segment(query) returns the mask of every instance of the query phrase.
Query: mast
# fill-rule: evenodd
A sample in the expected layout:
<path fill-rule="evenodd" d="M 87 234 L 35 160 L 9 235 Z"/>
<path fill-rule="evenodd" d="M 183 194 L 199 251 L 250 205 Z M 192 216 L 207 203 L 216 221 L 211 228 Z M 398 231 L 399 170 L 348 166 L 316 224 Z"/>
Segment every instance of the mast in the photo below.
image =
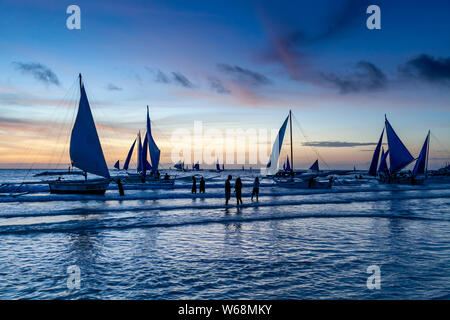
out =
<path fill-rule="evenodd" d="M 79 75 L 79 80 L 80 94 L 81 96 L 82 80 L 82 76 L 80 72 Z M 85 179 L 86 182 L 87 179 L 87 173 L 84 169 L 83 171 L 83 175 Z"/>
<path fill-rule="evenodd" d="M 292 128 L 292 113 L 290 109 L 289 113 L 290 125 L 290 143 L 291 163 L 291 167 L 290 169 L 292 175 L 294 169 L 293 152 L 293 145 Z"/>

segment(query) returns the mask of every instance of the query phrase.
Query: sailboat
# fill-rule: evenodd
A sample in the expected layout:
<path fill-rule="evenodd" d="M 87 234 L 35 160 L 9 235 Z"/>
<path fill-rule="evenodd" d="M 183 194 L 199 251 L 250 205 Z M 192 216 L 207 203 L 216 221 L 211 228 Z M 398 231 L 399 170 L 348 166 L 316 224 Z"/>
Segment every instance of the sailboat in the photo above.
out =
<path fill-rule="evenodd" d="M 332 184 L 332 178 L 328 182 L 324 182 L 316 180 L 318 173 L 311 174 L 309 173 L 304 174 L 299 177 L 295 177 L 293 151 L 292 118 L 292 112 L 290 110 L 288 115 L 284 121 L 275 139 L 272 149 L 271 155 L 264 171 L 267 176 L 273 176 L 276 184 L 282 187 L 302 189 L 318 189 L 331 188 Z M 291 163 L 289 163 L 289 158 L 287 158 L 287 163 L 285 167 L 285 172 L 280 172 L 279 167 L 279 158 L 288 122 L 289 120 L 290 142 L 290 155 Z M 310 169 L 318 171 L 318 161 L 316 161 Z"/>
<path fill-rule="evenodd" d="M 414 158 L 398 136 L 391 125 L 386 116 L 385 117 L 385 127 L 383 130 L 374 152 L 368 174 L 372 176 L 378 176 L 381 183 L 409 184 L 419 184 L 423 183 L 427 173 L 430 131 L 428 133 L 418 158 Z M 389 148 L 386 152 L 381 148 L 384 130 L 386 130 L 386 134 Z M 403 168 L 416 161 L 413 171 L 408 172 L 402 172 Z M 378 162 L 380 155 L 380 149 L 382 150 L 380 164 L 377 171 Z M 388 155 L 389 157 L 389 165 L 388 167 L 387 160 Z"/>
<path fill-rule="evenodd" d="M 184 169 L 184 161 L 183 163 L 180 159 L 174 166 L 175 169 L 181 171 L 185 170 Z"/>
<path fill-rule="evenodd" d="M 130 160 L 136 143 L 137 141 L 137 164 L 136 173 L 127 172 L 126 182 L 136 183 L 137 182 L 141 182 L 155 186 L 160 185 L 173 185 L 175 180 L 175 179 L 169 177 L 167 174 L 161 179 L 158 169 L 159 168 L 160 154 L 160 150 L 155 142 L 151 132 L 151 124 L 149 116 L 149 109 L 147 105 L 146 133 L 143 143 L 140 130 L 128 153 L 124 165 L 124 170 L 128 170 Z M 150 158 L 151 163 L 147 160 Z"/>
<path fill-rule="evenodd" d="M 224 170 L 224 164 L 222 164 L 222 169 L 219 162 L 219 159 L 217 159 L 215 167 L 215 169 L 208 170 L 211 172 L 220 172 Z"/>
<path fill-rule="evenodd" d="M 59 179 L 55 181 L 49 182 L 50 193 L 71 194 L 104 194 L 109 185 L 111 178 L 104 156 L 89 103 L 82 80 L 81 74 L 79 74 L 80 98 L 76 119 L 72 129 L 70 144 L 70 158 L 73 166 L 82 170 L 85 180 L 63 180 Z M 88 173 L 103 177 L 103 179 L 97 179 L 87 180 Z"/>
<path fill-rule="evenodd" d="M 216 166 L 216 171 L 218 171 L 218 172 L 222 171 L 220 167 L 219 160 L 220 159 L 217 159 Z"/>
<path fill-rule="evenodd" d="M 193 165 L 193 169 L 191 170 L 198 171 L 200 170 L 200 165 L 198 161 Z"/>

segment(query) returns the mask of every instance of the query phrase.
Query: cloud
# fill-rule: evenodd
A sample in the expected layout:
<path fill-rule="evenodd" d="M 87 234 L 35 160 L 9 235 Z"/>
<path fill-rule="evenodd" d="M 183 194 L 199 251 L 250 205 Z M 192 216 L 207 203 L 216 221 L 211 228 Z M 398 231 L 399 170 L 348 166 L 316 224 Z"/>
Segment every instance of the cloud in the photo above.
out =
<path fill-rule="evenodd" d="M 388 80 L 385 74 L 380 69 L 370 62 L 364 61 L 359 61 L 355 67 L 355 71 L 345 75 L 327 74 L 322 73 L 322 78 L 337 87 L 342 94 L 364 91 L 377 91 L 385 88 Z"/>
<path fill-rule="evenodd" d="M 170 80 L 168 76 L 160 70 L 158 69 L 156 72 L 155 81 L 161 83 L 170 83 Z"/>
<path fill-rule="evenodd" d="M 172 72 L 172 81 L 186 88 L 194 88 L 194 86 L 190 80 L 185 76 L 179 72 Z"/>
<path fill-rule="evenodd" d="M 370 1 L 366 0 L 348 0 L 339 5 L 339 9 L 331 14 L 327 19 L 323 20 L 327 22 L 327 23 L 321 32 L 310 40 L 315 41 L 326 40 L 334 37 L 344 32 L 350 28 L 354 23 L 359 22 L 363 25 L 365 25 L 366 14 L 366 8 L 370 5 Z"/>
<path fill-rule="evenodd" d="M 160 83 L 167 84 L 171 82 L 168 75 L 159 69 L 155 68 L 145 67 L 145 68 L 149 73 L 153 75 L 154 79 L 154 81 Z"/>
<path fill-rule="evenodd" d="M 108 89 L 106 90 L 115 91 L 121 91 L 124 89 L 115 85 L 116 84 L 109 83 L 106 88 Z"/>
<path fill-rule="evenodd" d="M 231 76 L 235 82 L 242 83 L 253 86 L 257 87 L 258 86 L 270 84 L 273 82 L 264 75 L 260 73 L 244 68 L 237 66 L 233 66 L 226 64 L 218 64 L 217 66 L 219 70 Z"/>
<path fill-rule="evenodd" d="M 47 85 L 52 84 L 59 86 L 60 82 L 58 78 L 54 72 L 49 68 L 39 63 L 31 63 L 13 62 L 17 69 L 26 74 L 30 74 L 37 80 Z"/>
<path fill-rule="evenodd" d="M 323 23 L 307 29 L 298 26 L 298 15 L 295 20 L 280 16 L 273 16 L 274 10 L 260 8 L 259 12 L 261 20 L 268 34 L 269 40 L 269 46 L 258 55 L 265 62 L 279 63 L 287 70 L 292 79 L 302 81 L 316 83 L 318 79 L 312 67 L 309 57 L 308 50 L 311 45 L 328 41 L 350 30 L 352 26 L 358 24 L 365 25 L 366 14 L 366 9 L 369 4 L 369 0 L 348 0 L 333 6 L 325 6 L 322 11 L 331 10 L 329 14 L 320 19 Z M 295 8 L 291 9 L 303 12 L 307 12 L 308 8 L 306 4 L 305 7 Z"/>
<path fill-rule="evenodd" d="M 427 82 L 434 83 L 439 83 L 443 84 L 450 85 L 450 58 L 441 58 L 443 57 L 435 58 L 426 54 L 422 54 L 408 61 L 404 64 L 399 66 L 399 71 L 402 75 L 406 77 L 419 79 Z"/>
<path fill-rule="evenodd" d="M 374 142 L 352 142 L 332 141 L 313 141 L 309 142 L 304 142 L 303 144 L 304 146 L 321 147 L 351 147 L 368 146 L 375 145 L 378 143 Z"/>
<path fill-rule="evenodd" d="M 227 89 L 219 79 L 210 77 L 208 80 L 209 83 L 211 88 L 212 89 L 218 93 L 223 94 L 230 94 L 231 92 L 231 90 Z"/>
<path fill-rule="evenodd" d="M 186 76 L 179 72 L 171 72 L 170 75 L 164 72 L 159 69 L 155 69 L 148 67 L 146 67 L 147 71 L 151 73 L 154 77 L 154 81 L 158 83 L 165 84 L 175 84 L 188 88 L 192 89 L 196 87 L 194 85 Z"/>

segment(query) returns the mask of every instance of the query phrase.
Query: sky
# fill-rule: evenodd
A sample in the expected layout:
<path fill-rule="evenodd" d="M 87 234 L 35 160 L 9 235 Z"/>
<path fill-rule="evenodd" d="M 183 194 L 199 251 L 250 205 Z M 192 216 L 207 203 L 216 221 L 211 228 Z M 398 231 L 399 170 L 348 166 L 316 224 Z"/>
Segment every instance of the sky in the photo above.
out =
<path fill-rule="evenodd" d="M 154 139 L 160 148 L 162 167 L 168 167 L 181 157 L 188 163 L 198 160 L 177 152 L 191 144 L 191 156 L 201 140 L 205 151 L 217 149 L 199 160 L 205 166 L 213 165 L 214 159 L 248 167 L 255 144 L 260 148 L 256 167 L 265 165 L 274 136 L 291 109 L 294 115 L 293 128 L 294 162 L 296 168 L 306 168 L 319 156 L 322 168 L 368 168 L 374 148 L 383 128 L 385 114 L 413 156 L 417 157 L 427 133 L 431 129 L 430 168 L 437 168 L 450 159 L 450 1 L 367 1 L 363 0 L 269 1 L 43 1 L 3 0 L 0 4 L 0 168 L 23 167 L 66 167 L 69 162 L 68 146 L 79 95 L 77 76 L 82 75 L 108 165 L 112 166 L 117 159 L 123 161 L 139 130 L 145 131 L 146 106 L 149 105 Z M 381 30 L 368 30 L 366 8 L 374 3 L 381 8 Z M 66 25 L 68 5 L 77 4 L 81 10 L 81 29 L 69 30 Z M 241 138 L 256 132 L 261 139 L 256 141 L 249 139 L 230 144 L 224 142 L 232 130 Z M 281 158 L 288 153 L 289 139 L 287 135 Z M 232 161 L 225 154 L 238 153 Z M 200 124 L 202 131 L 195 133 Z"/>

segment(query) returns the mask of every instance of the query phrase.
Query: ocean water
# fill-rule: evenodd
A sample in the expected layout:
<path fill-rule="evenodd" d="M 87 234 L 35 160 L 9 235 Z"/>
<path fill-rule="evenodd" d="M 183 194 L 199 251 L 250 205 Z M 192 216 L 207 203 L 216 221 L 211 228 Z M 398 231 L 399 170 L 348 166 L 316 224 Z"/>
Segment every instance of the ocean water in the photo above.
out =
<path fill-rule="evenodd" d="M 194 196 L 190 193 L 189 172 L 179 175 L 174 187 L 169 189 L 149 189 L 127 187 L 123 198 L 112 183 L 105 196 L 49 195 L 47 185 L 38 182 L 52 177 L 32 177 L 38 170 L 0 170 L 0 184 L 8 182 L 33 181 L 37 183 L 24 185 L 19 189 L 28 193 L 13 198 L 5 193 L 11 189 L 0 187 L 0 253 L 0 299 L 450 299 L 450 181 L 440 180 L 430 181 L 424 186 L 379 185 L 376 181 L 359 182 L 350 177 L 340 177 L 336 186 L 328 190 L 298 190 L 279 188 L 267 179 L 262 179 L 259 203 L 250 202 L 251 184 L 257 171 L 199 172 L 206 177 L 206 194 Z M 241 177 L 244 183 L 242 208 L 236 207 L 234 197 L 228 209 L 224 205 L 223 183 L 227 174 Z M 367 288 L 368 266 L 380 267 L 381 288 L 372 290 Z M 79 288 L 67 286 L 72 275 L 67 269 L 72 266 L 79 269 Z"/>

